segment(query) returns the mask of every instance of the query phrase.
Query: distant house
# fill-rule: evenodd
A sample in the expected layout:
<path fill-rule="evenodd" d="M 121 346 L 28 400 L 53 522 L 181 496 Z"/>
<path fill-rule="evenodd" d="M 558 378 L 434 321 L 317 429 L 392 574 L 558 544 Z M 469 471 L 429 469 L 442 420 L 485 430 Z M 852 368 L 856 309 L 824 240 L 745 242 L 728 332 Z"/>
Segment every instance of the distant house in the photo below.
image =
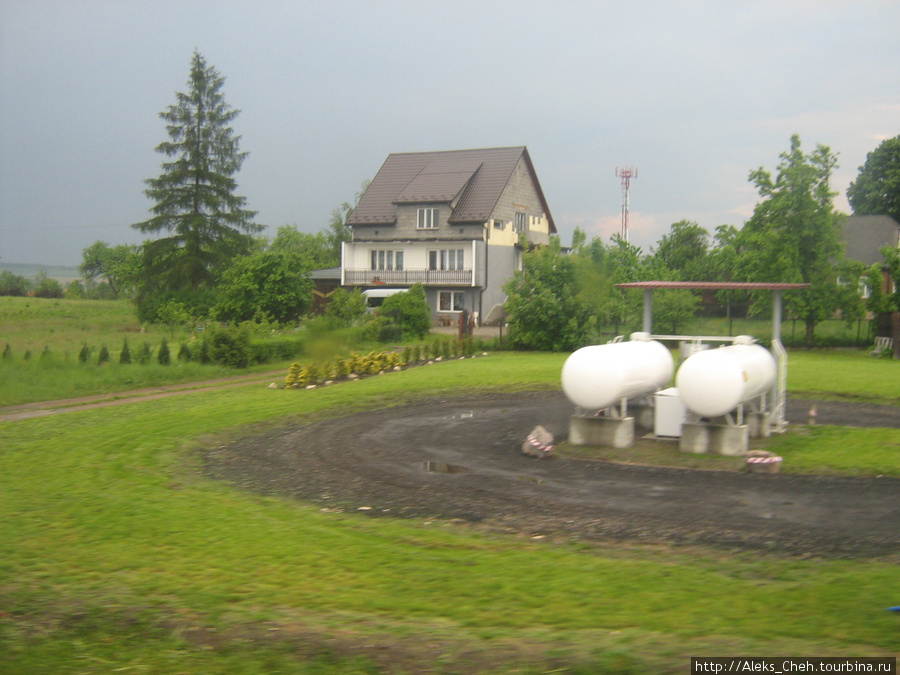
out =
<path fill-rule="evenodd" d="M 889 215 L 859 216 L 846 217 L 843 224 L 843 236 L 846 246 L 846 258 L 864 263 L 867 267 L 877 263 L 881 263 L 883 259 L 880 249 L 886 246 L 897 248 L 900 244 L 900 224 Z"/>
<path fill-rule="evenodd" d="M 843 223 L 843 238 L 846 245 L 846 258 L 864 263 L 867 267 L 876 264 L 881 264 L 884 259 L 880 249 L 886 246 L 900 248 L 900 223 L 886 215 L 874 215 L 872 216 L 848 216 Z M 893 336 L 894 340 L 900 340 L 900 313 L 895 312 L 891 315 L 884 315 L 877 317 L 877 335 L 886 337 Z M 882 265 L 883 289 L 887 294 L 893 292 L 896 283 L 900 283 L 899 279 L 892 279 L 887 268 Z M 896 347 L 900 352 L 900 344 Z"/>
<path fill-rule="evenodd" d="M 423 285 L 436 322 L 455 321 L 462 312 L 474 313 L 483 324 L 500 318 L 506 297 L 501 288 L 521 266 L 523 247 L 546 244 L 556 228 L 526 147 L 509 147 L 452 151 L 389 154 L 347 220 L 353 239 L 343 244 L 340 285 L 364 290 L 408 287 L 418 282 Z"/>
<path fill-rule="evenodd" d="M 336 289 L 340 287 L 341 267 L 335 267 L 329 268 L 313 270 L 310 275 L 314 285 L 312 304 L 310 310 L 310 314 L 319 314 L 323 313 L 331 297 Z"/>

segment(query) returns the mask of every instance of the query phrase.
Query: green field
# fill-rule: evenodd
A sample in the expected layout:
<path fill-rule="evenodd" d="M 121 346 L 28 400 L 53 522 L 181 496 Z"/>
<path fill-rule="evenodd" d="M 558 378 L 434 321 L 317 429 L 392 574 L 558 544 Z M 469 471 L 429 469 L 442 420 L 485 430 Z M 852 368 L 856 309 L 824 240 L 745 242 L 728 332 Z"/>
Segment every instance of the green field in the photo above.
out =
<path fill-rule="evenodd" d="M 405 521 L 328 512 L 294 501 L 246 493 L 204 477 L 197 449 L 274 426 L 402 403 L 419 397 L 492 390 L 556 389 L 565 354 L 495 354 L 485 358 L 444 363 L 314 390 L 269 390 L 260 384 L 0 424 L 0 672 L 21 673 L 509 673 L 682 673 L 696 655 L 896 655 L 900 649 L 897 616 L 884 609 L 899 602 L 900 568 L 886 561 L 805 559 L 653 544 L 599 545 L 561 539 L 540 541 L 484 533 L 437 519 Z M 798 429 L 775 440 L 786 464 L 839 473 L 900 475 L 900 429 L 853 430 L 821 426 Z M 791 354 L 791 391 L 897 404 L 900 400 L 900 363 L 872 359 L 860 352 L 800 352 Z"/>
<path fill-rule="evenodd" d="M 196 346 L 198 334 L 184 328 L 159 325 L 142 326 L 135 317 L 133 305 L 127 301 L 60 300 L 34 298 L 0 297 L 0 351 L 8 350 L 0 361 L 0 406 L 100 394 L 109 394 L 133 389 L 219 378 L 236 374 L 235 369 L 217 365 L 178 361 L 176 357 L 181 345 Z M 119 357 L 126 340 L 135 361 L 139 349 L 146 344 L 153 357 L 149 364 L 119 364 Z M 157 363 L 157 354 L 164 339 L 169 344 L 172 360 L 170 365 L 162 366 Z M 288 366 L 289 360 L 281 363 L 259 365 L 249 368 L 248 372 L 270 371 Z M 98 366 L 99 354 L 104 345 L 110 353 L 110 361 Z M 79 353 L 86 344 L 91 354 L 86 363 L 79 363 Z"/>

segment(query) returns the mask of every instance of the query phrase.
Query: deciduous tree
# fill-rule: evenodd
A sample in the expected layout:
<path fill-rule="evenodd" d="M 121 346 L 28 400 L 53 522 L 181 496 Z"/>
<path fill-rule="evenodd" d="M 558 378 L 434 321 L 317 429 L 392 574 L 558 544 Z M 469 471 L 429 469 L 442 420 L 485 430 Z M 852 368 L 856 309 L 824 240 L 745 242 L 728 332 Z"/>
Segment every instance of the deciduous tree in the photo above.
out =
<path fill-rule="evenodd" d="M 213 315 L 218 319 L 238 322 L 258 319 L 275 321 L 281 324 L 296 323 L 309 308 L 312 302 L 313 286 L 308 269 L 297 256 L 287 252 L 270 250 L 238 258 L 223 275 L 217 301 L 213 309 Z"/>
<path fill-rule="evenodd" d="M 121 291 L 129 288 L 136 282 L 140 266 L 140 257 L 137 247 L 125 245 L 110 246 L 107 242 L 98 240 L 82 251 L 82 262 L 78 270 L 86 281 L 105 280 L 113 294 L 113 299 L 117 298 Z"/>
<path fill-rule="evenodd" d="M 508 296 L 505 306 L 510 319 L 510 340 L 515 347 L 552 351 L 561 351 L 574 349 L 584 345 L 587 340 L 588 305 L 578 299 L 577 266 L 574 259 L 563 254 L 558 237 L 551 237 L 550 244 L 525 253 L 522 270 L 516 272 L 504 288 Z"/>
<path fill-rule="evenodd" d="M 809 288 L 786 294 L 786 308 L 805 323 L 807 344 L 813 344 L 815 325 L 841 308 L 841 302 L 846 296 L 839 287 L 837 267 L 843 259 L 840 218 L 833 205 L 834 192 L 830 189 L 830 178 L 838 160 L 828 147 L 820 145 L 810 154 L 803 153 L 799 136 L 793 135 L 789 151 L 782 153 L 775 177 L 762 167 L 750 173 L 750 179 L 755 185 L 761 198 L 740 234 L 741 252 L 738 262 L 739 274 L 748 280 L 762 282 L 799 282 L 811 284 Z"/>
<path fill-rule="evenodd" d="M 673 224 L 668 234 L 663 235 L 652 255 L 673 273 L 674 280 L 685 281 L 709 281 L 708 257 L 709 247 L 709 232 L 695 222 L 683 220 Z"/>
<path fill-rule="evenodd" d="M 873 151 L 868 154 L 865 164 L 859 168 L 859 174 L 857 180 L 851 183 L 847 191 L 848 199 L 856 215 L 890 215 L 900 223 L 900 135 L 884 141 Z"/>

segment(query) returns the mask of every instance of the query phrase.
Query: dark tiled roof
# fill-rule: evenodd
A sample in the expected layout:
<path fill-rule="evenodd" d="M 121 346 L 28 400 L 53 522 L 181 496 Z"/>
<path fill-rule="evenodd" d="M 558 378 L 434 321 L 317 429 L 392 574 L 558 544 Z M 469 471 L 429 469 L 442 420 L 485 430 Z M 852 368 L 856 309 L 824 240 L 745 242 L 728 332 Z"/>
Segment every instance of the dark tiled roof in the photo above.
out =
<path fill-rule="evenodd" d="M 843 238 L 846 243 L 846 258 L 858 261 L 868 265 L 883 262 L 883 257 L 879 249 L 885 246 L 897 247 L 900 242 L 900 224 L 890 216 L 884 215 L 872 216 L 848 216 L 843 223 Z"/>
<path fill-rule="evenodd" d="M 386 224 L 396 223 L 397 203 L 450 203 L 453 208 L 450 223 L 485 222 L 490 216 L 510 179 L 519 160 L 523 157 L 532 176 L 552 233 L 556 230 L 526 148 L 516 147 L 416 153 L 396 153 L 389 155 L 348 219 L 347 225 Z"/>

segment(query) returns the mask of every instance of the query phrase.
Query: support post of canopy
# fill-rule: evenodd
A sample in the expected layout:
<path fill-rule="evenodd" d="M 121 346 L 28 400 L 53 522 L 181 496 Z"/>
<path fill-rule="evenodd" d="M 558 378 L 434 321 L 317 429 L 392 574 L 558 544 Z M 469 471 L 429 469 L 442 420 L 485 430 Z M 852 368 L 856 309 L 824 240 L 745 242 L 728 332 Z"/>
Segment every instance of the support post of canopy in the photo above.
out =
<path fill-rule="evenodd" d="M 781 340 L 782 303 L 782 290 L 775 289 L 773 292 L 773 308 L 772 331 L 772 339 L 780 342 Z"/>
<path fill-rule="evenodd" d="M 643 316 L 643 330 L 645 333 L 652 334 L 652 295 L 653 291 L 649 288 L 645 288 L 644 291 Z"/>

